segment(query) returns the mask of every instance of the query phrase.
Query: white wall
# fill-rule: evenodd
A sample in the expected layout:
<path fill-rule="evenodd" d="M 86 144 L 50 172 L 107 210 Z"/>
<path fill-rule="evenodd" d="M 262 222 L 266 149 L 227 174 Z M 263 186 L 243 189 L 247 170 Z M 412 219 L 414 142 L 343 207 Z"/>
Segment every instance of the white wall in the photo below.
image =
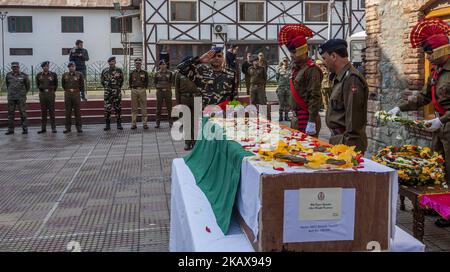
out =
<path fill-rule="evenodd" d="M 6 9 L 8 16 L 32 16 L 33 33 L 8 33 L 7 18 L 4 22 L 5 40 L 5 67 L 9 67 L 9 63 L 16 60 L 27 67 L 39 65 L 43 60 L 48 60 L 57 64 L 61 65 L 68 62 L 68 55 L 62 55 L 62 48 L 72 48 L 78 38 L 84 41 L 84 47 L 88 50 L 90 58 L 88 65 L 98 61 L 106 61 L 111 55 L 111 48 L 121 48 L 120 37 L 120 33 L 111 33 L 111 17 L 118 16 L 118 12 L 111 10 L 67 9 Z M 84 33 L 61 33 L 61 16 L 83 16 L 84 26 Z M 134 16 L 132 32 L 129 37 L 129 41 L 142 43 L 142 28 L 140 20 Z M 33 48 L 33 56 L 9 56 L 9 48 Z M 117 56 L 119 61 L 121 61 L 121 56 Z M 0 50 L 0 62 L 2 52 Z"/>

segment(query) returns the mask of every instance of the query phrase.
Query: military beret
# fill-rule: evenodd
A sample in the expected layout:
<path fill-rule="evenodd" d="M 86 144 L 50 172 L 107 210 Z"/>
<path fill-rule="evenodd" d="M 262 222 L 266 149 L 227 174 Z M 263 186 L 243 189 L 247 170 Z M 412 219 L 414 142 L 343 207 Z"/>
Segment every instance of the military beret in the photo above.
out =
<path fill-rule="evenodd" d="M 142 59 L 141 58 L 137 58 L 133 61 L 136 63 L 142 63 Z"/>
<path fill-rule="evenodd" d="M 77 40 L 75 44 L 78 45 L 81 43 L 83 43 L 83 41 L 81 40 Z"/>
<path fill-rule="evenodd" d="M 20 66 L 19 63 L 20 62 L 11 62 L 11 67 L 17 66 L 18 68 Z"/>
<path fill-rule="evenodd" d="M 330 39 L 325 43 L 319 46 L 319 54 L 324 54 L 325 52 L 330 53 L 337 51 L 335 50 L 343 49 L 347 49 L 348 46 L 346 41 L 342 39 Z"/>
<path fill-rule="evenodd" d="M 223 47 L 213 47 L 212 49 L 216 54 L 222 52 L 223 51 Z"/>
<path fill-rule="evenodd" d="M 50 64 L 50 62 L 49 61 L 45 61 L 41 63 L 41 66 L 42 68 L 45 67 L 45 66 Z"/>
<path fill-rule="evenodd" d="M 71 61 L 70 61 L 67 66 L 67 67 L 74 66 L 75 66 L 75 62 Z"/>
<path fill-rule="evenodd" d="M 162 59 L 159 61 L 159 65 L 166 64 L 167 64 L 166 60 Z"/>
<path fill-rule="evenodd" d="M 110 62 L 117 59 L 115 58 L 117 57 L 111 56 L 113 57 L 108 58 L 108 62 Z"/>
<path fill-rule="evenodd" d="M 255 54 L 250 57 L 250 61 L 253 61 L 251 62 L 255 61 L 259 60 L 259 59 L 258 55 Z"/>

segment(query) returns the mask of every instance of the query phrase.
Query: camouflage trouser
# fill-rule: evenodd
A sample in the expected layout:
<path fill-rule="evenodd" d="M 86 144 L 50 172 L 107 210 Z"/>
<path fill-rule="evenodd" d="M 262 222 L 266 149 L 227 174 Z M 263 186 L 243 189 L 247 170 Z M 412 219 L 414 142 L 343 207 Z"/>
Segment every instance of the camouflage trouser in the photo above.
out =
<path fill-rule="evenodd" d="M 447 182 L 450 182 L 450 122 L 446 122 L 440 129 L 433 133 L 432 144 L 433 150 L 441 154 L 443 154 L 445 160 L 446 174 Z"/>
<path fill-rule="evenodd" d="M 265 85 L 252 85 L 250 89 L 251 103 L 251 104 L 256 105 L 266 105 L 267 103 L 266 92 L 264 86 Z"/>
<path fill-rule="evenodd" d="M 158 125 L 161 119 L 161 113 L 163 101 L 164 100 L 168 113 L 168 118 L 170 123 L 171 119 L 172 101 L 172 93 L 170 89 L 157 89 L 156 95 L 157 99 L 157 100 L 156 123 L 157 121 Z"/>
<path fill-rule="evenodd" d="M 8 131 L 14 131 L 14 118 L 16 105 L 20 113 L 21 119 L 21 124 L 23 129 L 26 130 L 27 128 L 27 123 L 26 102 L 26 98 L 21 98 L 23 99 L 12 100 L 8 100 Z"/>
<path fill-rule="evenodd" d="M 122 96 L 121 91 L 120 89 L 109 89 L 109 88 L 104 90 L 104 99 L 105 119 L 110 122 L 112 108 L 115 108 L 114 109 L 116 116 L 117 122 L 121 122 L 121 100 Z"/>
<path fill-rule="evenodd" d="M 66 129 L 70 131 L 71 130 L 72 122 L 72 112 L 74 113 L 75 117 L 75 124 L 77 129 L 81 129 L 82 124 L 80 108 L 80 93 L 77 91 L 65 91 L 64 95 L 65 107 L 65 125 Z"/>
<path fill-rule="evenodd" d="M 279 101 L 279 111 L 282 112 L 288 112 L 289 110 L 289 101 L 290 91 L 289 86 L 279 86 L 277 90 L 277 94 Z"/>
<path fill-rule="evenodd" d="M 188 106 L 190 110 L 191 115 L 190 118 L 190 134 L 184 132 L 185 144 L 194 144 L 195 142 L 195 137 L 196 133 L 194 130 L 194 97 L 186 97 L 182 96 L 182 97 L 180 100 L 180 104 Z"/>
<path fill-rule="evenodd" d="M 54 91 L 50 91 L 46 92 L 41 91 L 39 94 L 39 97 L 41 109 L 41 119 L 42 129 L 44 130 L 46 129 L 47 121 L 47 114 L 48 112 L 50 118 L 51 128 L 54 129 L 56 128 L 55 121 L 55 93 Z"/>

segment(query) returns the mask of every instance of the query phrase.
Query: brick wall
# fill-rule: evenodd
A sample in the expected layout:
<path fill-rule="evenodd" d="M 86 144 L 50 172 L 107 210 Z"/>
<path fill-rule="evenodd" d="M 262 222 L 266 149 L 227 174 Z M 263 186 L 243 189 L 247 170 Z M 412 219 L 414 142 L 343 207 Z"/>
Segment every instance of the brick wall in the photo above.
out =
<path fill-rule="evenodd" d="M 424 0 L 366 0 L 366 47 L 365 66 L 366 76 L 369 87 L 368 124 L 367 131 L 369 139 L 368 153 L 372 154 L 386 145 L 401 145 L 406 143 L 430 146 L 430 141 L 424 137 L 417 137 L 402 127 L 395 124 L 379 124 L 372 114 L 379 110 L 388 110 L 399 104 L 412 98 L 420 91 L 424 83 L 424 56 L 421 49 L 412 49 L 409 40 L 409 34 L 412 27 L 430 11 L 438 7 L 449 6 L 448 0 L 440 0 L 436 1 Z M 402 113 L 406 116 L 419 119 L 423 118 L 423 110 L 415 112 Z"/>

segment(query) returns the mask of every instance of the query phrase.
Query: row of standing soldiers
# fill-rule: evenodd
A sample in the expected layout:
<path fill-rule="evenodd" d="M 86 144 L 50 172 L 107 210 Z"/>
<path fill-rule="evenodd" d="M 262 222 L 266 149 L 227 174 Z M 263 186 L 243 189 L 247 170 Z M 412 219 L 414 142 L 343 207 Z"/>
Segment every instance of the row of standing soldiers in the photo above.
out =
<path fill-rule="evenodd" d="M 23 135 L 28 133 L 26 105 L 27 95 L 31 87 L 29 76 L 20 71 L 20 66 L 18 62 L 12 62 L 11 67 L 12 71 L 6 75 L 6 84 L 8 92 L 8 130 L 5 135 L 14 134 L 14 116 L 16 108 L 19 110 Z M 101 76 L 101 82 L 104 89 L 104 112 L 106 126 L 103 130 L 110 130 L 112 109 L 114 109 L 116 117 L 118 130 L 122 130 L 122 111 L 121 104 L 124 75 L 121 69 L 115 66 L 115 57 L 110 57 L 108 61 L 109 67 L 103 70 Z M 72 125 L 72 113 L 75 117 L 75 125 L 77 132 L 82 133 L 82 123 L 80 107 L 82 97 L 80 95 L 85 86 L 83 73 L 76 71 L 76 66 L 74 62 L 69 62 L 68 67 L 69 71 L 63 74 L 61 78 L 61 83 L 64 90 L 65 114 L 65 128 L 64 133 L 70 132 Z M 42 126 L 39 134 L 46 132 L 48 116 L 49 118 L 52 132 L 56 134 L 55 105 L 55 92 L 58 87 L 58 75 L 49 70 L 49 61 L 41 63 L 42 71 L 36 75 L 36 83 L 39 90 L 39 97 L 41 109 L 41 122 Z M 131 129 L 136 129 L 137 118 L 140 107 L 142 115 L 143 128 L 148 130 L 147 103 L 147 97 L 146 93 L 149 83 L 149 77 L 147 72 L 141 68 L 142 59 L 135 59 L 135 69 L 129 73 L 129 86 L 131 90 L 132 118 L 132 124 Z M 172 106 L 172 93 L 173 73 L 168 70 L 166 63 L 162 62 L 159 70 L 155 76 L 155 84 L 157 91 L 157 105 L 156 128 L 160 126 L 162 107 L 164 101 L 169 115 L 169 123 L 172 127 L 172 122 L 170 118 Z"/>

